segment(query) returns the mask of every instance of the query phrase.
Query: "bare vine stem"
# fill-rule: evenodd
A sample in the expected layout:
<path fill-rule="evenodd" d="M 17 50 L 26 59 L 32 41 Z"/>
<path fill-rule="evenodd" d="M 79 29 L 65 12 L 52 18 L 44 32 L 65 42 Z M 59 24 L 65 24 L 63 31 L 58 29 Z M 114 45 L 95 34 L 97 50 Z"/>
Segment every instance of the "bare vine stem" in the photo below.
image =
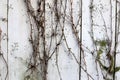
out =
<path fill-rule="evenodd" d="M 3 54 L 1 47 L 1 43 L 2 37 L 1 38 L 2 34 L 2 31 L 0 27 L 0 56 L 3 60 L 5 64 L 7 71 L 6 69 L 7 72 L 6 73 L 5 80 L 7 80 L 8 74 L 8 64 Z"/>
<path fill-rule="evenodd" d="M 118 33 L 117 28 L 118 30 L 117 25 L 117 0 L 115 0 L 115 40 L 114 53 L 114 67 L 113 80 L 115 80 L 115 74 L 116 72 L 115 73 L 116 63 L 116 52 L 118 41 Z"/>

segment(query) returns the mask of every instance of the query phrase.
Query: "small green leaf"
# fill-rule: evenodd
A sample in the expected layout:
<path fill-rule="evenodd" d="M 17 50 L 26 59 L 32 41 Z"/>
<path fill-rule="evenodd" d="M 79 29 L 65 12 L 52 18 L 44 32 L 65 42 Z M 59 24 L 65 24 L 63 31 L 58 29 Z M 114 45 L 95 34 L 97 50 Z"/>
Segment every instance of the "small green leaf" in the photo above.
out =
<path fill-rule="evenodd" d="M 98 53 L 99 55 L 103 53 L 102 49 L 99 49 Z"/>
<path fill-rule="evenodd" d="M 107 45 L 107 41 L 105 40 L 98 40 L 100 41 L 96 41 L 96 44 L 102 46 L 100 47 L 105 47 Z"/>
<path fill-rule="evenodd" d="M 118 72 L 120 69 L 120 67 L 116 67 L 115 70 L 115 72 Z"/>
<path fill-rule="evenodd" d="M 97 53 L 97 58 L 100 58 L 100 56 L 103 52 L 102 49 L 99 49 Z"/>
<path fill-rule="evenodd" d="M 101 44 L 99 45 L 103 47 L 106 46 L 107 42 L 104 40 L 103 40 L 99 42 Z"/>

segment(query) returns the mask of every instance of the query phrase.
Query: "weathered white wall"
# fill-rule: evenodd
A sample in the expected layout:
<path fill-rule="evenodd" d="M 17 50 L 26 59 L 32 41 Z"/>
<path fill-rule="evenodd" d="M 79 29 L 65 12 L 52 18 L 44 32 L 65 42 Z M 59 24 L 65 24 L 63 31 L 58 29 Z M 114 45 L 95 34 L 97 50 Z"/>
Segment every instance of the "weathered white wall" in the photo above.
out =
<path fill-rule="evenodd" d="M 7 80 L 24 80 L 24 78 L 27 68 L 28 60 L 30 56 L 32 53 L 32 49 L 29 41 L 30 35 L 30 25 L 24 1 L 22 0 L 0 0 L 0 27 L 2 31 L 2 35 L 1 48 L 3 55 L 8 64 L 8 75 Z M 59 47 L 58 52 L 53 55 L 49 62 L 48 71 L 48 75 L 47 73 L 48 80 L 60 80 L 60 78 L 62 78 L 61 80 L 79 80 L 79 66 L 72 54 L 70 54 L 67 50 L 66 43 L 62 42 Z M 111 34 L 109 34 L 110 32 L 111 16 L 110 11 L 111 13 L 110 0 L 94 0 L 93 3 L 94 7 L 93 16 L 94 25 L 94 34 L 95 38 L 99 39 L 103 39 L 105 36 L 105 31 L 103 31 L 104 26 L 104 22 L 105 21 L 107 28 L 108 26 L 108 30 L 109 38 Z M 93 47 L 90 35 L 89 33 L 91 29 L 90 28 L 91 23 L 90 12 L 90 0 L 83 0 L 82 9 L 82 24 L 83 28 L 82 33 L 82 39 L 83 45 L 87 47 L 92 51 Z M 98 68 L 99 78 L 97 75 L 95 59 L 88 51 L 84 52 L 83 59 L 84 59 L 86 63 L 82 62 L 82 65 L 86 70 L 94 79 L 95 80 L 104 80 L 100 69 L 98 66 Z M 68 23 L 66 20 L 65 25 L 65 31 L 66 39 L 68 43 L 68 45 L 74 53 L 74 54 L 79 62 L 79 55 L 80 57 L 79 50 L 80 50 L 77 43 L 74 38 L 74 35 L 72 34 L 72 30 L 70 26 L 69 20 L 68 18 Z M 48 4 L 52 5 L 52 0 L 46 0 L 46 39 L 48 46 L 50 41 L 49 36 L 51 33 L 51 27 L 52 25 L 56 25 L 51 23 L 52 17 L 50 10 L 47 5 Z M 0 57 L 0 80 L 5 80 L 6 75 L 7 71 L 6 63 L 4 61 L 3 57 Z M 73 0 L 73 19 L 75 23 L 76 24 L 78 17 L 80 10 L 79 12 L 79 7 L 80 5 L 78 4 L 79 0 Z M 112 13 L 112 17 L 113 27 L 115 24 L 114 25 L 115 13 L 115 0 L 112 0 L 112 6 L 113 8 Z M 83 69 L 82 72 L 81 80 L 92 80 L 91 78 L 86 75 L 86 71 L 85 73 Z M 116 80 L 120 80 L 120 72 L 116 72 Z M 120 54 L 117 54 L 117 66 L 120 66 L 119 58 Z M 53 40 L 51 51 L 51 53 L 54 48 L 55 40 Z M 57 59 L 60 73 L 59 75 L 58 69 L 56 63 Z M 69 13 L 70 7 L 67 7 L 67 12 L 69 17 Z M 34 4 L 36 0 L 32 0 L 33 6 L 36 4 Z M 69 0 L 68 1 L 67 6 L 69 6 Z M 56 59 L 56 54 L 58 54 L 58 56 Z M 102 17 L 103 15 L 104 20 L 104 21 L 103 21 Z M 8 9 L 7 5 L 8 6 L 10 7 Z M 78 30 L 80 29 L 78 26 Z M 48 39 L 47 37 L 48 34 Z"/>

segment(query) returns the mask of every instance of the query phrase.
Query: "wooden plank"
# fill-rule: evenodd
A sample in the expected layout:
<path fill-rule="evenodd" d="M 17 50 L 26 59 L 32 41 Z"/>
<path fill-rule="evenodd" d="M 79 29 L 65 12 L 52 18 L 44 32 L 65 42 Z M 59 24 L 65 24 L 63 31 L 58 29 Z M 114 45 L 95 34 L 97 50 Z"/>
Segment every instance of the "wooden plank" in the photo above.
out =
<path fill-rule="evenodd" d="M 0 3 L 0 65 L 1 63 L 0 70 L 0 79 L 3 80 L 7 80 L 8 74 L 8 64 L 7 61 L 8 63 L 7 56 L 8 58 L 8 54 L 7 51 L 8 53 L 7 48 L 7 0 L 1 0 Z"/>
<path fill-rule="evenodd" d="M 8 21 L 9 25 L 8 23 L 9 29 L 8 27 L 9 34 L 8 32 L 9 40 L 9 59 L 8 57 L 9 63 L 9 80 L 23 80 L 25 75 L 26 70 L 28 66 L 28 63 L 27 62 L 30 56 L 28 56 L 32 53 L 31 48 L 29 42 L 30 27 L 29 26 L 27 17 L 27 13 L 24 2 L 22 1 L 24 0 L 9 0 L 9 23 Z"/>

